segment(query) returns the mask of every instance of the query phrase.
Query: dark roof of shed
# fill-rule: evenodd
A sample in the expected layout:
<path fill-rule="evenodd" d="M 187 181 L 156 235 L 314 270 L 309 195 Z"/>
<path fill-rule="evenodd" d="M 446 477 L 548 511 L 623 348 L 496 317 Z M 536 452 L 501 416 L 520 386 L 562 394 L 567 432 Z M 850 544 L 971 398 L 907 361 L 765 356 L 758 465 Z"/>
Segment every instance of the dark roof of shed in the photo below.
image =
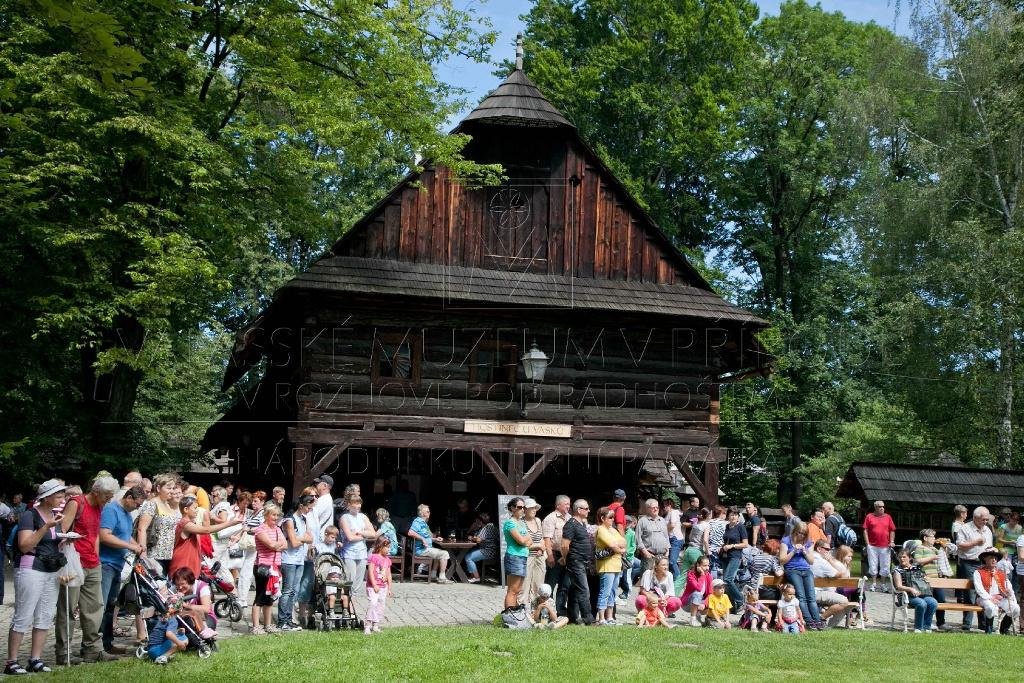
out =
<path fill-rule="evenodd" d="M 521 69 L 516 69 L 471 112 L 463 121 L 485 121 L 492 123 L 521 126 L 562 127 L 576 128 L 573 124 L 547 100 L 537 87 Z"/>
<path fill-rule="evenodd" d="M 1024 507 L 1024 471 L 918 465 L 859 462 L 851 465 L 840 485 L 837 494 L 842 497 L 872 500 L 879 499 L 893 502 L 950 505 L 961 504 L 969 506 L 975 505 Z"/>
<path fill-rule="evenodd" d="M 766 327 L 769 323 L 745 310 L 729 303 L 713 292 L 685 284 L 662 284 L 646 282 L 573 278 L 569 276 L 507 271 L 391 260 L 335 256 L 322 259 L 284 285 L 283 289 L 308 289 L 436 299 L 466 307 L 475 303 L 516 307 L 595 310 L 688 317 L 740 323 L 758 328 Z"/>

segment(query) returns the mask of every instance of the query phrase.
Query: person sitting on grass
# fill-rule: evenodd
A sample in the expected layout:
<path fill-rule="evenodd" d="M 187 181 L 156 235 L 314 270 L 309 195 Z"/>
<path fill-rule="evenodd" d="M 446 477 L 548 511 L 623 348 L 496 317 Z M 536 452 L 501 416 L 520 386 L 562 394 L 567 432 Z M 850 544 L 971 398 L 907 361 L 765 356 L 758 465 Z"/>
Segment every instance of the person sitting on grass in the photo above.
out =
<path fill-rule="evenodd" d="M 567 616 L 558 617 L 555 603 L 552 597 L 552 587 L 545 583 L 540 586 L 537 594 L 531 604 L 527 617 L 534 628 L 543 629 L 557 629 L 567 625 L 569 620 Z"/>
<path fill-rule="evenodd" d="M 649 627 L 663 626 L 669 628 L 675 627 L 667 621 L 667 617 L 661 608 L 661 602 L 659 598 L 655 598 L 648 601 L 643 609 L 638 612 L 635 622 L 637 626 L 642 628 Z"/>
<path fill-rule="evenodd" d="M 721 579 L 714 579 L 712 586 L 712 595 L 708 598 L 707 617 L 705 624 L 713 628 L 730 629 L 731 625 L 729 617 L 732 607 L 731 601 L 725 591 L 725 582 Z"/>
<path fill-rule="evenodd" d="M 188 643 L 184 628 L 180 626 L 176 615 L 176 611 L 172 609 L 165 615 L 158 619 L 150 635 L 147 652 L 148 656 L 157 664 L 163 665 L 167 663 L 174 653 L 186 651 Z"/>
<path fill-rule="evenodd" d="M 745 592 L 745 600 L 742 614 L 739 626 L 744 629 L 767 631 L 769 622 L 771 618 L 771 612 L 758 598 L 757 592 L 748 588 Z"/>
<path fill-rule="evenodd" d="M 798 634 L 805 630 L 805 624 L 799 601 L 796 596 L 796 588 L 791 584 L 785 584 L 782 589 L 782 598 L 777 602 L 776 623 L 777 628 L 785 633 Z"/>
<path fill-rule="evenodd" d="M 685 609 L 690 612 L 690 625 L 695 627 L 700 625 L 699 617 L 705 616 L 708 604 L 708 599 L 712 591 L 712 579 L 710 571 L 710 559 L 703 555 L 693 566 L 687 574 L 685 585 L 681 601 Z"/>

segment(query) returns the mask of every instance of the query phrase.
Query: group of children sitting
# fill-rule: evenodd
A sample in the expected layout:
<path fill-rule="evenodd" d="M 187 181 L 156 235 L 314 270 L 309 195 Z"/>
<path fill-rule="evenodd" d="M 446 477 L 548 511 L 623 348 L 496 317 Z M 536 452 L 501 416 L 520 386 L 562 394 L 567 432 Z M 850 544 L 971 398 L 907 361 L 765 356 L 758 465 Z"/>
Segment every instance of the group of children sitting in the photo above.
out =
<path fill-rule="evenodd" d="M 792 585 L 785 585 L 782 589 L 782 597 L 777 603 L 777 609 L 774 619 L 775 629 L 787 633 L 799 633 L 805 630 L 804 621 L 795 589 Z M 712 628 L 731 629 L 732 625 L 729 618 L 733 605 L 725 590 L 724 580 L 715 579 L 712 584 L 712 594 L 708 597 L 704 625 Z M 754 631 L 768 631 L 773 620 L 772 612 L 759 598 L 758 594 L 755 590 L 749 589 L 744 592 L 744 603 L 738 628 Z M 637 614 L 635 624 L 640 627 L 652 627 L 661 626 L 673 628 L 662 608 L 662 599 L 654 598 L 647 601 L 647 606 Z"/>

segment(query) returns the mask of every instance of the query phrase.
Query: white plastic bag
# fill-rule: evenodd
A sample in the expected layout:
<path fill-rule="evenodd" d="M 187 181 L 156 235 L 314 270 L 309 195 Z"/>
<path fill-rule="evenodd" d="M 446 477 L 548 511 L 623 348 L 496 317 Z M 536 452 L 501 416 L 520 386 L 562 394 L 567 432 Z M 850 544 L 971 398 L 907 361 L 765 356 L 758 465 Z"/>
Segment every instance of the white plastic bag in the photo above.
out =
<path fill-rule="evenodd" d="M 58 577 L 63 585 L 70 587 L 81 587 L 84 583 L 84 573 L 79 554 L 72 541 L 63 543 L 63 551 L 66 561 L 65 566 L 58 570 Z"/>

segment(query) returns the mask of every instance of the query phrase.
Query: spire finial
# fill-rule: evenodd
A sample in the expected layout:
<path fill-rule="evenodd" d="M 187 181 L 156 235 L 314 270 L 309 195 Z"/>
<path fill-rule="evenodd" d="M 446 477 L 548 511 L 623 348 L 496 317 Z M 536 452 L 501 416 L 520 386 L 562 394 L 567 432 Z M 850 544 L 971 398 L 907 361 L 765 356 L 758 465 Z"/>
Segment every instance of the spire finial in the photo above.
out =
<path fill-rule="evenodd" d="M 516 47 L 516 70 L 523 70 L 523 57 L 524 53 L 523 46 L 523 35 L 521 32 L 517 34 Z"/>

